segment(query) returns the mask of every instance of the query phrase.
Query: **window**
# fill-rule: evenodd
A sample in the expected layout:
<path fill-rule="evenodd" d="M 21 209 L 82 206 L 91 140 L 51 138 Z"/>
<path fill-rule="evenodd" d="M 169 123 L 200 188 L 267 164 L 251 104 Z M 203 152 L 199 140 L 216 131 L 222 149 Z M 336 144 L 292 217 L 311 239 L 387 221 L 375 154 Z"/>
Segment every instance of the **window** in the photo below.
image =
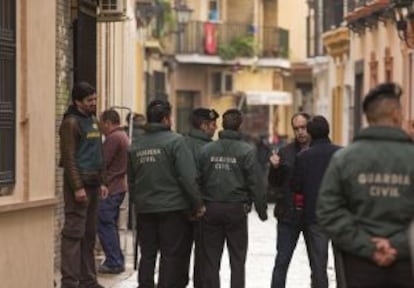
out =
<path fill-rule="evenodd" d="M 231 73 L 221 72 L 213 72 L 211 75 L 211 90 L 212 94 L 216 96 L 220 96 L 226 93 L 232 93 L 233 91 L 233 76 Z"/>
<path fill-rule="evenodd" d="M 344 4 L 342 0 L 324 0 L 323 5 L 323 32 L 329 31 L 333 28 L 339 28 L 343 20 L 344 14 Z"/>
<path fill-rule="evenodd" d="M 190 117 L 194 108 L 195 99 L 199 94 L 198 92 L 188 91 L 177 91 L 177 98 L 176 102 L 177 108 L 176 131 L 182 134 L 186 134 L 190 131 L 191 127 L 190 122 Z"/>
<path fill-rule="evenodd" d="M 222 76 L 221 72 L 213 72 L 211 78 L 212 76 L 212 91 L 213 95 L 220 95 L 222 92 Z"/>
<path fill-rule="evenodd" d="M 167 98 L 166 87 L 166 75 L 164 72 L 154 71 L 154 92 L 155 99 L 162 100 L 166 101 L 168 97 Z"/>
<path fill-rule="evenodd" d="M 146 91 L 146 97 L 147 105 L 153 100 L 164 100 L 164 101 L 168 100 L 168 96 L 166 92 L 166 76 L 164 72 L 156 71 L 155 71 L 151 74 L 147 72 L 145 73 Z"/>
<path fill-rule="evenodd" d="M 219 7 L 220 5 L 220 1 L 218 0 L 209 0 L 208 3 L 208 20 L 213 22 L 221 20 L 220 19 L 220 11 Z"/>
<path fill-rule="evenodd" d="M 16 113 L 16 5 L 15 0 L 2 0 L 0 3 L 0 195 L 4 195 L 9 191 L 8 187 L 12 186 L 15 182 L 15 142 L 16 127 L 15 123 Z"/>
<path fill-rule="evenodd" d="M 384 66 L 385 68 L 385 81 L 388 82 L 392 82 L 393 80 L 393 59 L 390 48 L 388 46 L 385 50 Z"/>
<path fill-rule="evenodd" d="M 371 88 L 375 87 L 378 83 L 378 63 L 375 52 L 371 52 L 370 60 L 371 58 L 371 60 L 369 64 L 370 74 L 370 86 Z"/>

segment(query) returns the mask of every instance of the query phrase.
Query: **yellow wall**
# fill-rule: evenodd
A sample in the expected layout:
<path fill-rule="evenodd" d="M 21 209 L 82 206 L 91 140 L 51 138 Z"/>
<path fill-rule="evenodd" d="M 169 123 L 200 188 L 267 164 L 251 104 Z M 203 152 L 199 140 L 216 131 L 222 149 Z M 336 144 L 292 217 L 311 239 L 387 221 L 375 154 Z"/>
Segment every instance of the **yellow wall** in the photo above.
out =
<path fill-rule="evenodd" d="M 278 2 L 278 25 L 282 28 L 289 29 L 289 44 L 290 48 L 289 53 L 289 57 L 291 61 L 303 61 L 306 57 L 306 29 L 307 5 L 306 1 L 302 0 L 282 0 Z"/>
<path fill-rule="evenodd" d="M 239 72 L 235 75 L 235 87 L 236 91 L 253 90 L 269 91 L 273 90 L 272 84 L 273 82 L 273 70 L 269 69 L 259 69 L 258 72 L 254 73 L 251 72 L 246 69 Z"/>
<path fill-rule="evenodd" d="M 0 271 L 1 287 L 53 287 L 53 251 L 55 171 L 55 40 L 56 14 L 55 0 L 39 0 L 35 1 L 21 0 L 17 2 L 17 122 L 16 145 L 16 184 L 10 196 L 0 197 L 0 247 L 2 247 L 0 261 Z M 30 209 L 23 209 L 28 207 L 35 207 Z"/>

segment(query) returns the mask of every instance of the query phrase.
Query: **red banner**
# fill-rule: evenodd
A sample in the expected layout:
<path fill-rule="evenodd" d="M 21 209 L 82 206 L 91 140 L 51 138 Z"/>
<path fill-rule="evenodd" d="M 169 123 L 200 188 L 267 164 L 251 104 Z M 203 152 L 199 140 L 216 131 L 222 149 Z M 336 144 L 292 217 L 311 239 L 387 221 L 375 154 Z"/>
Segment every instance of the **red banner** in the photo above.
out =
<path fill-rule="evenodd" d="M 215 34 L 215 26 L 213 23 L 207 22 L 205 23 L 204 24 L 204 33 L 205 37 L 204 41 L 205 49 L 206 54 L 215 55 L 217 52 L 217 46 Z"/>

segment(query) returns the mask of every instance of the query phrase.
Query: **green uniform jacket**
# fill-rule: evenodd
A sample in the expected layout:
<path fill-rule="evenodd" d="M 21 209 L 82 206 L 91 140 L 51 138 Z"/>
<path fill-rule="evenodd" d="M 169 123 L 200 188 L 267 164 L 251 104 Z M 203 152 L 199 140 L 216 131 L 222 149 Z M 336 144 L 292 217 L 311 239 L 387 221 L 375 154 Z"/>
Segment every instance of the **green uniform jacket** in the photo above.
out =
<path fill-rule="evenodd" d="M 153 213 L 186 210 L 194 210 L 200 207 L 202 204 L 200 193 L 196 181 L 196 168 L 191 153 L 186 144 L 183 136 L 173 132 L 166 125 L 155 123 L 151 123 L 146 126 L 146 132 L 133 142 L 129 151 L 128 164 L 128 180 L 131 196 L 138 213 Z"/>
<path fill-rule="evenodd" d="M 319 193 L 319 197 L 317 205 L 317 216 L 319 222 L 339 248 L 351 254 L 371 259 L 374 253 L 375 247 L 371 240 L 372 237 L 383 237 L 389 239 L 398 252 L 397 259 L 408 259 L 409 255 L 407 232 L 408 226 L 414 214 L 414 146 L 410 138 L 400 129 L 384 127 L 370 127 L 360 132 L 352 144 L 336 153 L 333 157 L 325 174 Z"/>
<path fill-rule="evenodd" d="M 192 129 L 186 137 L 185 135 L 185 140 L 188 146 L 192 153 L 194 159 L 197 165 L 197 163 L 201 148 L 205 145 L 212 141 L 211 140 L 211 139 L 207 134 L 200 130 L 196 129 Z"/>
<path fill-rule="evenodd" d="M 266 196 L 262 179 L 257 160 L 255 148 L 249 144 L 241 140 L 243 136 L 239 132 L 228 130 L 224 130 L 219 133 L 219 140 L 205 145 L 201 150 L 199 161 L 200 182 L 203 200 L 215 202 L 241 202 L 250 203 L 254 202 L 256 209 L 261 219 L 267 218 Z"/>
<path fill-rule="evenodd" d="M 98 124 L 95 117 L 92 115 L 87 116 L 81 113 L 75 106 L 71 105 L 65 113 L 60 129 L 60 137 L 61 165 L 64 169 L 64 178 L 68 183 L 72 190 L 75 191 L 82 188 L 86 185 L 91 185 L 95 186 L 104 183 L 102 173 L 104 166 L 101 134 L 98 128 Z"/>

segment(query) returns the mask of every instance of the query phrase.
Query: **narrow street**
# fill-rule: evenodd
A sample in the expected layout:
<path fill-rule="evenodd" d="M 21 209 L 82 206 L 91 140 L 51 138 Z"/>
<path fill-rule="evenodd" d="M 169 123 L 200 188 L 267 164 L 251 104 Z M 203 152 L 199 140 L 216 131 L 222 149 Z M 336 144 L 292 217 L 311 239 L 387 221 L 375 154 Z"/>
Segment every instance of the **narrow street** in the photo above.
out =
<path fill-rule="evenodd" d="M 272 215 L 273 205 L 269 205 L 268 213 L 269 219 L 264 223 L 259 220 L 255 212 L 252 212 L 249 217 L 249 247 L 246 268 L 246 288 L 266 288 L 270 287 L 271 275 L 274 261 L 275 251 L 275 239 L 276 235 L 275 231 L 276 221 Z M 299 243 L 295 253 L 288 273 L 287 288 L 305 288 L 310 287 L 310 271 L 306 252 L 306 248 L 302 237 L 300 237 Z M 132 238 L 129 234 L 128 245 L 128 262 L 127 271 L 121 275 L 113 276 L 99 275 L 100 283 L 107 288 L 137 288 L 137 273 L 132 268 L 133 257 L 132 252 Z M 221 275 L 222 287 L 229 287 L 230 279 L 230 271 L 227 253 L 225 253 L 222 263 Z M 332 254 L 330 252 L 328 267 L 328 275 L 330 282 L 330 288 L 336 288 Z M 190 285 L 187 287 L 191 288 L 194 286 Z"/>

